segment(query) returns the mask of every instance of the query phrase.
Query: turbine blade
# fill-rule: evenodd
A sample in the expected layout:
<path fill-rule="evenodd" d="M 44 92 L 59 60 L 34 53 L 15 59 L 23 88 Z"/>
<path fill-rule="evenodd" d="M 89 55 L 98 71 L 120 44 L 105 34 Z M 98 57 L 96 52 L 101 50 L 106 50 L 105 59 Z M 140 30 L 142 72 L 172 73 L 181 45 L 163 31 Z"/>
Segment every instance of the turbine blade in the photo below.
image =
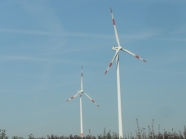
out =
<path fill-rule="evenodd" d="M 119 52 L 119 48 L 117 51 L 116 49 L 116 52 L 108 67 L 106 71 L 105 70 L 105 74 L 106 74 L 112 65 L 113 62 Z"/>
<path fill-rule="evenodd" d="M 120 46 L 120 43 L 117 31 L 116 27 L 116 23 L 114 19 L 114 16 L 112 12 L 112 11 L 111 7 L 110 10 L 112 18 L 112 23 L 113 21 L 115 35 L 118 46 Z"/>
<path fill-rule="evenodd" d="M 83 90 L 83 65 L 81 68 L 81 90 Z"/>
<path fill-rule="evenodd" d="M 81 92 L 78 91 L 78 93 L 71 97 L 67 100 L 65 101 L 67 102 L 78 96 Z"/>
<path fill-rule="evenodd" d="M 143 60 L 141 61 L 145 62 L 147 61 L 143 59 L 137 55 L 125 49 L 121 48 L 121 50 L 137 58 L 138 59 Z"/>
<path fill-rule="evenodd" d="M 99 107 L 99 105 L 89 96 L 84 92 L 85 96 L 87 96 L 95 105 Z"/>

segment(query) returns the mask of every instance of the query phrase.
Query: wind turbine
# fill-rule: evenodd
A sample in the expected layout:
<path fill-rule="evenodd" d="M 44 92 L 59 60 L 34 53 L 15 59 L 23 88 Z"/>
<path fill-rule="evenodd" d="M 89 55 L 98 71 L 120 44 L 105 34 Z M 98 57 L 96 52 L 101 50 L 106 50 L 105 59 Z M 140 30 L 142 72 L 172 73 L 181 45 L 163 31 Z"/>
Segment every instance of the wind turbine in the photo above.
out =
<path fill-rule="evenodd" d="M 122 110 L 121 97 L 120 82 L 120 76 L 119 61 L 119 54 L 120 50 L 121 50 L 141 60 L 144 62 L 146 62 L 145 60 L 141 58 L 137 55 L 121 47 L 117 31 L 116 27 L 116 23 L 114 19 L 113 12 L 112 14 L 112 9 L 110 8 L 111 15 L 112 17 L 112 21 L 114 26 L 114 30 L 117 44 L 119 46 L 114 46 L 111 48 L 115 51 L 116 51 L 114 56 L 109 65 L 105 73 L 106 74 L 111 66 L 112 66 L 113 61 L 116 59 L 116 63 L 117 79 L 117 83 L 118 99 L 118 114 L 119 130 L 119 139 L 123 138 L 123 129 L 122 114 Z"/>
<path fill-rule="evenodd" d="M 82 97 L 83 93 L 87 98 L 88 96 L 88 100 L 89 98 L 95 105 L 99 107 L 99 106 L 89 95 L 84 92 L 83 87 L 83 71 L 82 73 L 83 68 L 82 66 L 81 71 L 81 90 L 77 91 L 78 93 L 73 96 L 66 101 L 67 102 L 78 96 L 80 96 L 80 136 L 83 137 L 84 136 L 83 131 L 83 123 L 82 108 Z"/>

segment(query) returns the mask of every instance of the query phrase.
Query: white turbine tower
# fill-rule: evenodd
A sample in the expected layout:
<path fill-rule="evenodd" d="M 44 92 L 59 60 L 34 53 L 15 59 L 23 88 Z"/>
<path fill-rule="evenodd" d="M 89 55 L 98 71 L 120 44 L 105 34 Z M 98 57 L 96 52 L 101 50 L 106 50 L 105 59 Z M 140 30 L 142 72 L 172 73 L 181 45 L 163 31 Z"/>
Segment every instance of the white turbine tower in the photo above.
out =
<path fill-rule="evenodd" d="M 82 108 L 82 96 L 83 94 L 91 100 L 95 105 L 99 107 L 99 105 L 88 95 L 84 92 L 83 87 L 83 71 L 82 73 L 83 68 L 82 66 L 81 71 L 81 90 L 77 91 L 78 93 L 73 96 L 66 101 L 67 102 L 78 96 L 80 96 L 80 136 L 83 137 L 84 136 L 83 129 L 83 123 Z"/>
<path fill-rule="evenodd" d="M 116 23 L 114 19 L 113 12 L 112 14 L 112 9 L 110 8 L 111 15 L 112 17 L 112 21 L 114 26 L 114 30 L 117 44 L 118 45 L 117 47 L 113 46 L 112 49 L 116 51 L 116 52 L 107 69 L 105 73 L 106 74 L 111 66 L 112 66 L 113 61 L 116 59 L 116 63 L 117 79 L 117 83 L 118 99 L 118 114 L 119 130 L 119 139 L 123 138 L 123 129 L 122 114 L 122 110 L 121 97 L 120 82 L 120 77 L 119 62 L 119 51 L 121 50 L 141 60 L 145 62 L 146 62 L 145 60 L 141 58 L 137 55 L 121 47 L 117 31 L 116 27 Z"/>

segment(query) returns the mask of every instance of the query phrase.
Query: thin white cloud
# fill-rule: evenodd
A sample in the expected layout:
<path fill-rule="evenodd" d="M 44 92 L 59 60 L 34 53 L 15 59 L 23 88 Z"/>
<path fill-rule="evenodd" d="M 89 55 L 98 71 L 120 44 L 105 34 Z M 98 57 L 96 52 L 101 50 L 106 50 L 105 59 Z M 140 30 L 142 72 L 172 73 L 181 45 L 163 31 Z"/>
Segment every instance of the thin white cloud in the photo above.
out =
<path fill-rule="evenodd" d="M 0 32 L 9 33 L 25 34 L 42 35 L 57 35 L 69 37 L 79 37 L 96 38 L 103 38 L 110 39 L 115 38 L 113 33 L 112 35 L 110 34 L 92 34 L 80 32 L 72 32 L 64 31 L 60 33 L 58 32 L 54 32 L 40 31 L 34 30 L 36 31 L 31 30 L 27 30 L 13 29 L 4 28 L 0 28 Z M 133 34 L 128 34 L 120 35 L 121 40 L 122 39 L 131 40 L 142 40 L 150 38 L 155 36 L 158 35 L 159 31 L 152 30 L 148 30 L 150 31 L 137 32 Z"/>
<path fill-rule="evenodd" d="M 43 31 L 40 31 L 26 30 L 14 29 L 0 28 L 0 32 L 7 33 L 23 34 L 27 34 L 30 35 L 28 34 L 33 35 L 57 35 L 55 33 Z"/>
<path fill-rule="evenodd" d="M 158 35 L 161 32 L 158 30 L 147 30 L 149 31 L 137 32 L 136 32 L 132 34 L 125 34 L 118 36 L 122 39 L 129 40 L 127 41 L 140 40 L 144 40 Z M 83 33 L 67 32 L 66 31 L 65 36 L 81 37 L 89 37 L 94 38 L 92 37 L 97 38 L 95 37 L 99 38 L 114 39 L 115 39 L 114 33 L 114 31 L 112 35 L 110 34 L 93 34 Z"/>
<path fill-rule="evenodd" d="M 158 40 L 171 41 L 185 42 L 186 40 L 186 38 L 180 38 L 174 37 L 176 38 L 171 37 L 169 38 L 158 38 Z"/>
<path fill-rule="evenodd" d="M 54 31 L 55 32 L 59 32 L 59 33 L 63 31 L 64 30 L 63 26 L 58 17 L 52 8 L 46 0 L 46 2 L 42 1 L 20 1 L 22 2 L 17 1 L 17 2 L 23 9 L 25 13 L 29 16 L 33 18 L 38 22 L 36 23 L 40 23 L 40 25 L 48 30 Z"/>
<path fill-rule="evenodd" d="M 132 34 L 122 35 L 121 34 L 121 39 L 125 39 L 127 41 L 132 41 L 141 40 L 145 40 L 159 35 L 161 32 L 160 30 L 146 30 L 148 31 L 137 32 Z"/>
<path fill-rule="evenodd" d="M 50 60 L 51 59 L 43 58 L 34 57 L 24 56 L 18 56 L 8 55 L 4 55 L 6 56 L 1 56 L 0 58 L 0 62 L 16 61 L 29 61 L 44 62 L 49 62 Z"/>
<path fill-rule="evenodd" d="M 144 71 L 148 71 L 160 73 L 164 73 L 172 75 L 173 74 L 182 75 L 186 75 L 186 73 L 184 72 L 174 71 L 166 70 L 151 68 L 153 69 L 147 68 L 149 69 L 143 69 Z"/>
<path fill-rule="evenodd" d="M 83 65 L 99 66 L 102 66 L 102 64 L 100 63 L 85 62 L 72 60 L 63 59 L 49 58 L 42 57 L 32 56 L 28 56 L 12 55 L 3 55 L 5 56 L 1 56 L 0 59 L 0 63 L 7 62 L 13 62 L 17 61 L 17 62 L 21 61 L 30 62 L 44 62 L 49 63 L 49 62 L 53 64 L 65 63 L 68 64 Z"/>

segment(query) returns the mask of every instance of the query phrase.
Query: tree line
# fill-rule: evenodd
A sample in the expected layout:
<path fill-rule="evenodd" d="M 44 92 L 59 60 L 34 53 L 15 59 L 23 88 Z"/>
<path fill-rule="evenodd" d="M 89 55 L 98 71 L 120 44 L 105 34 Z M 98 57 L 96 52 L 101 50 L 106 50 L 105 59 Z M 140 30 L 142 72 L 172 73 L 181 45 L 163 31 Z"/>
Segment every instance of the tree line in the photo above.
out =
<path fill-rule="evenodd" d="M 124 136 L 124 139 L 186 139 L 186 128 L 184 125 L 184 130 L 183 132 L 179 131 L 179 133 L 175 132 L 172 129 L 172 132 L 165 131 L 165 129 L 163 133 L 158 132 L 156 135 L 152 129 L 148 134 L 147 134 L 141 130 L 141 132 L 136 132 L 136 134 L 135 136 L 131 134 L 127 136 Z M 84 137 L 83 138 L 78 135 L 71 135 L 67 136 L 61 135 L 63 136 L 53 135 L 47 135 L 47 138 L 43 137 L 41 137 L 35 138 L 33 134 L 28 135 L 28 139 L 119 139 L 119 137 L 117 133 L 115 132 L 111 132 L 110 130 L 107 132 L 105 127 L 103 133 L 96 136 L 90 135 L 90 129 L 89 131 L 89 135 L 88 135 Z M 0 139 L 9 139 L 7 135 L 6 134 L 6 130 L 1 130 L 0 128 Z M 23 137 L 13 136 L 12 139 L 24 139 Z"/>

